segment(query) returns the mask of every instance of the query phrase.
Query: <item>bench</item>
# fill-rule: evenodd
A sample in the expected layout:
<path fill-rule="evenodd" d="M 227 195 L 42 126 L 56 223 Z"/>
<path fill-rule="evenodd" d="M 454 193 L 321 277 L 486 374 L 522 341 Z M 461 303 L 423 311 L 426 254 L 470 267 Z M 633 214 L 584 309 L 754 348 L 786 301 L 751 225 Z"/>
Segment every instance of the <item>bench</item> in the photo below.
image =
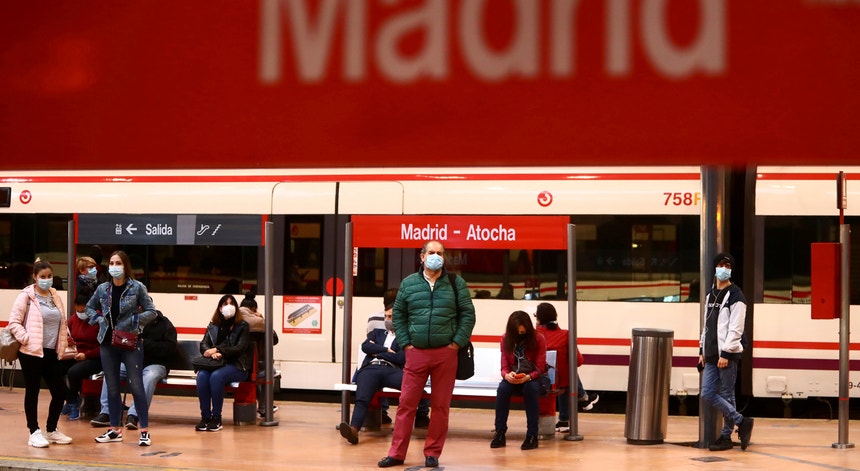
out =
<path fill-rule="evenodd" d="M 157 389 L 173 389 L 196 390 L 196 374 L 193 370 L 191 359 L 196 356 L 200 356 L 199 346 L 200 342 L 196 340 L 178 340 L 178 356 L 167 376 L 158 383 Z M 226 387 L 226 391 L 232 393 L 234 397 L 233 408 L 233 420 L 235 425 L 255 424 L 257 415 L 257 403 L 256 390 L 258 384 L 265 384 L 266 379 L 262 378 L 256 379 L 257 375 L 256 348 L 254 366 L 250 380 L 241 382 L 233 382 Z M 98 405 L 102 386 L 103 372 L 83 381 L 81 396 L 87 403 L 92 402 Z M 274 371 L 273 387 L 276 392 L 279 388 L 280 371 Z"/>
<path fill-rule="evenodd" d="M 463 400 L 494 401 L 499 383 L 502 379 L 500 370 L 501 358 L 501 352 L 499 348 L 474 348 L 475 374 L 467 380 L 456 380 L 451 400 Z M 547 438 L 555 434 L 555 396 L 550 395 L 551 400 L 542 400 L 540 427 L 539 432 L 541 438 Z M 377 408 L 367 415 L 366 430 L 379 430 L 381 410 Z M 548 374 L 555 390 L 556 383 L 555 378 L 556 351 L 551 350 L 547 352 L 547 364 L 551 366 Z M 377 396 L 388 397 L 399 397 L 400 391 L 396 389 L 386 387 L 377 392 Z M 356 383 L 339 383 L 334 385 L 334 389 L 338 391 L 356 391 Z M 433 390 L 429 380 L 424 389 L 424 397 L 428 397 Z M 343 414 L 342 422 L 349 422 L 348 412 Z M 522 397 L 514 396 L 512 401 L 522 401 Z M 364 354 L 359 353 L 359 365 Z"/>

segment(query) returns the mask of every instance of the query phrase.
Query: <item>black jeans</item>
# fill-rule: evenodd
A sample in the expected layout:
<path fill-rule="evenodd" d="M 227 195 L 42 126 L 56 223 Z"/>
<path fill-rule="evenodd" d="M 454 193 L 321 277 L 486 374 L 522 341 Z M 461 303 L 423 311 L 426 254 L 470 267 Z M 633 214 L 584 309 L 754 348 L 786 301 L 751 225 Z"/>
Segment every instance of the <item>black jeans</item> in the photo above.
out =
<path fill-rule="evenodd" d="M 44 379 L 51 395 L 51 400 L 46 425 L 46 432 L 56 431 L 57 425 L 64 402 L 67 390 L 64 378 L 64 372 L 57 357 L 56 350 L 44 348 L 42 358 L 20 352 L 18 355 L 25 384 L 25 397 L 24 404 L 27 426 L 31 434 L 39 429 L 38 418 L 38 404 L 41 380 Z"/>

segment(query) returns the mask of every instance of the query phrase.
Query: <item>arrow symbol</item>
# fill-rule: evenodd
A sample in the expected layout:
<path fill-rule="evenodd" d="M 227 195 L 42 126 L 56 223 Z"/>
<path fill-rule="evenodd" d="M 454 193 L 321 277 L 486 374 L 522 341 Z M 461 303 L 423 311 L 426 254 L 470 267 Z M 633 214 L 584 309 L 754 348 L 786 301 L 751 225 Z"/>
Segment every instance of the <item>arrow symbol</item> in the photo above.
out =
<path fill-rule="evenodd" d="M 137 228 L 131 223 L 125 228 L 126 232 L 130 235 L 134 235 L 132 234 L 137 231 Z"/>

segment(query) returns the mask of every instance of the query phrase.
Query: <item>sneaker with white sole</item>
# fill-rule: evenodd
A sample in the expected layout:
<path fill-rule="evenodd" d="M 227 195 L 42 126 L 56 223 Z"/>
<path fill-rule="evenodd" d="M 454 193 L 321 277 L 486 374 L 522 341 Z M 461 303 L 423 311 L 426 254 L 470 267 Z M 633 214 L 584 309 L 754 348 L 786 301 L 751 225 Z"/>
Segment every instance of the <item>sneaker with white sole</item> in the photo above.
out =
<path fill-rule="evenodd" d="M 151 440 L 150 435 L 148 431 L 142 431 L 140 434 L 139 442 L 139 446 L 151 446 Z"/>
<path fill-rule="evenodd" d="M 64 445 L 72 443 L 72 438 L 64 434 L 57 429 L 51 432 L 44 434 L 44 437 L 49 443 L 54 444 Z"/>
<path fill-rule="evenodd" d="M 558 421 L 555 427 L 556 432 L 565 433 L 569 432 L 570 428 L 569 421 L 560 421 L 562 420 Z"/>
<path fill-rule="evenodd" d="M 117 430 L 109 429 L 108 431 L 101 435 L 95 438 L 95 441 L 101 443 L 118 442 L 122 442 L 122 430 Z"/>
<path fill-rule="evenodd" d="M 600 398 L 598 394 L 593 394 L 593 396 L 585 398 L 585 403 L 582 408 L 583 411 L 588 411 L 593 409 L 594 405 L 598 402 Z"/>
<path fill-rule="evenodd" d="M 29 436 L 28 445 L 38 448 L 45 448 L 49 446 L 49 443 L 42 433 L 40 429 L 38 429 Z"/>

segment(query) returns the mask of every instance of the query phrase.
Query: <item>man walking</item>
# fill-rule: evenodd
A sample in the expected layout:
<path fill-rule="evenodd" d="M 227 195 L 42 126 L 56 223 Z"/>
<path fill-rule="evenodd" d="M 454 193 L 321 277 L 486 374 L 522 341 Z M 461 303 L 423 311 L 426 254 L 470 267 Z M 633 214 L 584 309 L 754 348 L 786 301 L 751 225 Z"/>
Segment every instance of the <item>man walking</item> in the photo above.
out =
<path fill-rule="evenodd" d="M 431 407 L 431 418 L 424 446 L 425 467 L 437 467 L 447 435 L 450 404 L 456 375 L 458 350 L 469 342 L 475 322 L 475 310 L 465 281 L 459 275 L 452 279 L 444 268 L 445 249 L 440 241 L 430 241 L 424 244 L 420 254 L 421 264 L 417 272 L 408 276 L 402 281 L 394 304 L 393 321 L 396 338 L 405 352 L 406 360 L 399 404 L 397 411 L 391 446 L 387 456 L 378 462 L 378 467 L 389 467 L 403 464 L 407 453 L 418 402 L 429 377 L 432 378 Z"/>
<path fill-rule="evenodd" d="M 742 340 L 744 333 L 746 310 L 746 301 L 742 290 L 730 281 L 732 269 L 735 265 L 735 259 L 729 253 L 720 253 L 714 258 L 715 278 L 713 286 L 706 298 L 704 326 L 700 340 L 699 364 L 703 365 L 702 390 L 702 399 L 721 412 L 724 418 L 724 425 L 720 436 L 708 449 L 712 451 L 728 450 L 733 447 L 731 436 L 736 425 L 742 450 L 746 450 L 750 441 L 753 424 L 753 419 L 742 415 L 736 410 L 735 395 L 735 386 L 738 366 L 743 350 Z"/>

